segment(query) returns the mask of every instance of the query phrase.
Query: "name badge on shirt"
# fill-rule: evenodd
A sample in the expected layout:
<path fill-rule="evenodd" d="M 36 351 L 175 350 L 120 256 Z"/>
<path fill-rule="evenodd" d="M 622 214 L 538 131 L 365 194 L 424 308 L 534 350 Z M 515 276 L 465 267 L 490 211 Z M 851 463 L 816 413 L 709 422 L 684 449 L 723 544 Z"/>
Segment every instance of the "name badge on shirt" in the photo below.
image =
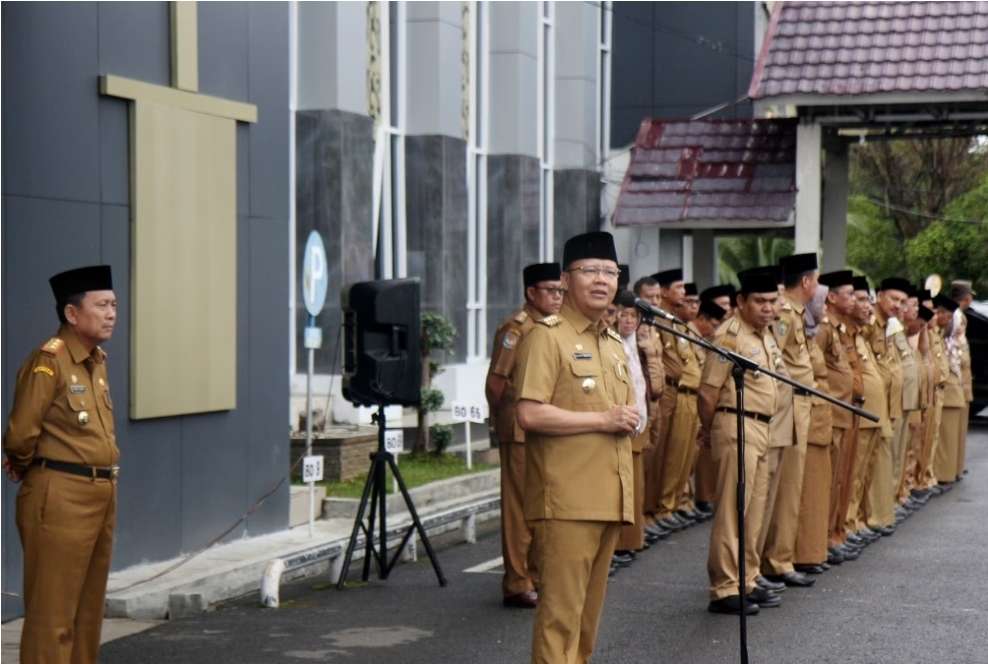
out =
<path fill-rule="evenodd" d="M 86 385 L 77 384 L 73 384 L 69 386 L 69 391 L 73 394 L 81 394 L 85 393 L 86 389 Z"/>
<path fill-rule="evenodd" d="M 573 355 L 574 359 L 579 360 L 589 360 L 593 359 L 593 354 L 586 352 L 574 352 Z"/>

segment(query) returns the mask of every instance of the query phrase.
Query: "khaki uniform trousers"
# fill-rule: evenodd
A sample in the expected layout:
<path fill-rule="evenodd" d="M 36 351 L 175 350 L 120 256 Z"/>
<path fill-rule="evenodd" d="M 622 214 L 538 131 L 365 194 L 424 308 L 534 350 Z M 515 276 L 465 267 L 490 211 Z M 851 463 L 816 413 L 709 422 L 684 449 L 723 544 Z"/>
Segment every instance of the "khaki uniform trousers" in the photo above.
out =
<path fill-rule="evenodd" d="M 25 618 L 20 647 L 21 662 L 25 664 L 90 664 L 97 661 L 104 610 L 105 593 L 111 558 L 116 511 L 116 482 L 112 480 L 91 479 L 33 466 L 25 476 L 16 500 L 16 519 L 24 554 L 24 592 Z"/>
<path fill-rule="evenodd" d="M 699 502 L 712 503 L 717 499 L 717 468 L 712 457 L 712 452 L 709 446 L 699 446 L 695 472 L 695 500 Z"/>
<path fill-rule="evenodd" d="M 532 531 L 524 516 L 524 496 L 526 447 L 524 443 L 506 441 L 502 441 L 499 448 L 501 477 L 501 537 L 504 572 L 502 583 L 502 590 L 505 597 L 535 590 L 537 579 L 532 552 Z"/>
<path fill-rule="evenodd" d="M 866 527 L 865 502 L 868 489 L 871 479 L 873 458 L 881 436 L 881 428 L 859 428 L 856 452 L 854 457 L 851 484 L 850 499 L 845 517 L 845 527 L 850 532 L 856 532 Z"/>
<path fill-rule="evenodd" d="M 777 483 L 778 487 L 773 510 L 767 523 L 765 544 L 762 555 L 762 571 L 766 574 L 779 575 L 794 571 L 795 551 L 804 481 L 804 470 L 806 461 L 812 402 L 808 397 L 794 396 L 794 437 L 795 445 L 783 448 Z"/>
<path fill-rule="evenodd" d="M 831 501 L 830 495 L 833 476 L 831 465 L 833 447 L 839 445 L 839 439 L 844 433 L 839 429 L 832 429 L 833 438 L 831 446 L 808 444 L 806 450 L 803 481 L 794 554 L 794 563 L 805 565 L 815 565 L 826 561 L 828 556 L 829 516 Z"/>
<path fill-rule="evenodd" d="M 938 482 L 952 482 L 956 480 L 959 460 L 959 450 L 961 437 L 963 429 L 963 422 L 962 418 L 966 409 L 961 407 L 943 407 L 939 431 L 939 442 L 934 459 L 934 474 Z"/>
<path fill-rule="evenodd" d="M 656 515 L 658 519 L 668 517 L 678 509 L 681 496 L 690 474 L 689 463 L 695 449 L 699 423 L 697 412 L 697 395 L 678 391 L 675 408 L 666 441 L 665 452 L 660 484 L 660 498 Z"/>
<path fill-rule="evenodd" d="M 832 472 L 830 520 L 830 546 L 836 546 L 844 542 L 848 534 L 845 525 L 848 508 L 851 499 L 854 461 L 857 448 L 858 430 L 858 418 L 854 417 L 852 427 L 845 429 L 835 428 L 835 440 L 840 442 L 832 447 L 831 454 Z"/>
<path fill-rule="evenodd" d="M 622 526 L 619 540 L 616 546 L 617 550 L 636 551 L 644 547 L 644 515 L 643 511 L 645 479 L 644 481 L 643 452 L 632 452 L 634 483 L 635 523 L 631 524 L 626 524 Z"/>
<path fill-rule="evenodd" d="M 870 465 L 871 471 L 865 494 L 863 511 L 866 525 L 872 529 L 894 525 L 894 490 L 892 468 L 893 464 L 891 451 L 892 445 L 892 437 L 880 435 L 875 444 Z M 892 425 L 894 431 L 899 421 L 903 418 L 897 418 Z"/>
<path fill-rule="evenodd" d="M 707 564 L 711 599 L 716 600 L 738 594 L 739 572 L 738 566 L 737 471 L 737 451 L 735 415 L 727 413 L 717 413 L 711 430 L 713 456 L 718 472 L 718 497 L 710 534 L 710 544 Z M 746 593 L 754 590 L 756 577 L 760 574 L 760 550 L 758 546 L 772 479 L 776 475 L 781 456 L 781 448 L 768 448 L 769 425 L 745 417 L 745 480 L 746 488 L 743 513 L 745 520 L 745 583 Z"/>
<path fill-rule="evenodd" d="M 911 491 L 917 486 L 916 477 L 916 470 L 923 446 L 924 430 L 922 419 L 922 410 L 914 410 L 907 413 L 908 419 L 905 433 L 907 440 L 904 452 L 904 456 L 897 485 L 897 502 L 903 502 L 908 498 Z"/>
<path fill-rule="evenodd" d="M 941 387 L 934 390 L 932 413 L 927 420 L 924 444 L 918 470 L 918 486 L 923 489 L 927 489 L 936 485 L 937 479 L 934 470 L 934 463 L 940 439 L 940 430 L 943 407 L 943 389 Z"/>
<path fill-rule="evenodd" d="M 644 513 L 651 516 L 646 521 L 653 522 L 659 511 L 662 489 L 661 483 L 665 459 L 666 444 L 677 402 L 678 392 L 677 388 L 667 385 L 663 391 L 660 401 L 659 414 L 653 425 L 653 447 L 644 451 L 643 461 L 645 468 L 645 490 Z"/>
<path fill-rule="evenodd" d="M 606 522 L 547 519 L 532 522 L 537 555 L 537 565 L 541 572 L 540 596 L 534 619 L 532 659 L 533 664 L 571 664 L 588 662 L 594 649 L 601 611 L 605 600 L 610 564 L 622 525 L 617 522 Z"/>
<path fill-rule="evenodd" d="M 902 417 L 897 420 L 893 430 L 893 436 L 891 446 L 892 476 L 894 502 L 898 501 L 904 468 L 911 438 L 910 424 L 913 411 L 904 410 Z"/>
<path fill-rule="evenodd" d="M 962 475 L 966 465 L 966 441 L 969 423 L 970 401 L 962 408 L 961 421 L 961 433 L 959 443 L 957 459 L 957 470 L 956 474 L 959 479 Z"/>

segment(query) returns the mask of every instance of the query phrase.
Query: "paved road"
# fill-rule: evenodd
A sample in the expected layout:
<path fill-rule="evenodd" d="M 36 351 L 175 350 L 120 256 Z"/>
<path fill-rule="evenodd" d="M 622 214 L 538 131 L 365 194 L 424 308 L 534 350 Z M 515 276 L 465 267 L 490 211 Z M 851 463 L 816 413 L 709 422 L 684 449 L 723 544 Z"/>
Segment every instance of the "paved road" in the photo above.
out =
<path fill-rule="evenodd" d="M 499 607 L 499 574 L 463 571 L 500 555 L 497 531 L 488 531 L 475 544 L 444 547 L 439 556 L 451 584 L 439 589 L 427 561 L 398 567 L 387 582 L 373 581 L 338 592 L 322 578 L 284 587 L 280 610 L 261 609 L 253 597 L 194 619 L 178 620 L 104 646 L 100 661 L 108 663 L 166 662 L 197 663 L 399 662 L 411 664 L 441 662 L 522 662 L 528 660 L 532 612 Z M 894 536 L 872 545 L 858 561 L 832 569 L 811 589 L 788 589 L 780 609 L 766 609 L 749 621 L 750 662 L 865 664 L 903 662 L 988 663 L 988 482 L 988 428 L 971 433 L 968 444 L 969 478 L 909 519 Z M 619 573 L 611 582 L 594 662 L 639 662 L 716 663 L 737 661 L 737 618 L 707 614 L 705 558 L 709 531 L 705 525 L 678 534 L 641 555 L 633 567 Z"/>

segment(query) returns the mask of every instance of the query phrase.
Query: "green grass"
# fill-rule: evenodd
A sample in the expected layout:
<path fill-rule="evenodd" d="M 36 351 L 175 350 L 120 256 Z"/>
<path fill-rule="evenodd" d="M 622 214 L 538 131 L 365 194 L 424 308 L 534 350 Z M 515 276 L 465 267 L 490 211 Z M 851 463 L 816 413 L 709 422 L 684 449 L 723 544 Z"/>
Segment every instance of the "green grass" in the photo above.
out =
<path fill-rule="evenodd" d="M 435 481 L 467 474 L 486 471 L 497 467 L 489 464 L 474 463 L 472 469 L 468 470 L 463 459 L 453 454 L 446 454 L 439 456 L 432 454 L 402 454 L 398 460 L 398 467 L 406 485 L 409 489 Z M 327 488 L 327 495 L 332 497 L 349 498 L 360 498 L 366 478 L 366 472 L 350 480 L 341 482 L 322 482 Z M 392 474 L 388 468 L 386 485 L 388 494 L 393 492 Z"/>

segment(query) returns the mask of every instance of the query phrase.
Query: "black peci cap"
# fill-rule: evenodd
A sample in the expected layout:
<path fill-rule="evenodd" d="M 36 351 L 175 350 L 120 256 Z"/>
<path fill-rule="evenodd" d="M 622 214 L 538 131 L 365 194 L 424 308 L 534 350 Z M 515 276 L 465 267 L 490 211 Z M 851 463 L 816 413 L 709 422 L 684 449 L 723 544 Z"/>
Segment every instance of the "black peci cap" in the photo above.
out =
<path fill-rule="evenodd" d="M 804 253 L 787 256 L 780 259 L 779 266 L 783 273 L 783 279 L 787 279 L 790 277 L 817 270 L 818 266 L 817 253 Z"/>
<path fill-rule="evenodd" d="M 688 296 L 698 296 L 698 290 L 696 284 L 691 282 L 685 284 L 685 294 Z"/>
<path fill-rule="evenodd" d="M 923 305 L 919 305 L 918 316 L 928 323 L 935 315 L 933 310 Z"/>
<path fill-rule="evenodd" d="M 630 283 L 630 269 L 629 265 L 625 264 L 619 264 L 619 271 L 620 273 L 618 281 L 618 286 L 619 290 L 626 288 Z"/>
<path fill-rule="evenodd" d="M 853 273 L 849 270 L 839 270 L 823 274 L 819 278 L 819 282 L 832 290 L 841 286 L 849 285 L 853 285 Z"/>
<path fill-rule="evenodd" d="M 777 292 L 778 288 L 778 279 L 779 271 L 777 266 L 761 266 L 742 271 L 737 274 L 739 280 L 741 285 L 739 292 L 743 294 L 758 293 Z"/>
<path fill-rule="evenodd" d="M 65 271 L 52 276 L 49 280 L 52 291 L 57 302 L 62 302 L 73 295 L 90 291 L 105 290 L 112 290 L 112 271 L 110 265 L 96 265 Z"/>
<path fill-rule="evenodd" d="M 526 288 L 533 286 L 542 281 L 557 281 L 560 279 L 561 271 L 558 263 L 539 263 L 526 266 L 523 271 L 524 284 Z"/>
<path fill-rule="evenodd" d="M 700 296 L 702 300 L 712 300 L 719 297 L 727 296 L 733 300 L 733 297 L 736 292 L 736 288 L 731 284 L 722 284 L 708 288 L 701 292 Z"/>
<path fill-rule="evenodd" d="M 568 269 L 573 262 L 583 259 L 599 259 L 610 260 L 617 264 L 618 261 L 613 236 L 608 232 L 597 231 L 582 234 L 572 237 L 565 242 L 563 253 L 563 268 Z"/>
<path fill-rule="evenodd" d="M 666 287 L 675 282 L 679 281 L 683 281 L 683 272 L 681 268 L 674 268 L 653 274 L 652 276 L 661 286 Z"/>
<path fill-rule="evenodd" d="M 945 309 L 951 312 L 955 311 L 959 306 L 955 301 L 940 293 L 933 298 L 933 303 L 935 307 Z"/>
<path fill-rule="evenodd" d="M 854 291 L 862 290 L 870 292 L 870 286 L 868 281 L 865 276 L 853 276 L 853 281 Z"/>
<path fill-rule="evenodd" d="M 708 317 L 717 321 L 721 321 L 726 315 L 727 311 L 710 300 L 701 300 L 699 311 L 699 314 Z"/>
<path fill-rule="evenodd" d="M 613 303 L 619 306 L 628 308 L 635 307 L 635 301 L 636 299 L 634 295 L 630 290 L 622 289 L 617 292 Z"/>
<path fill-rule="evenodd" d="M 909 281 L 899 277 L 890 277 L 883 280 L 880 284 L 878 289 L 879 291 L 892 290 L 898 290 L 909 296 L 913 293 L 913 288 Z"/>

